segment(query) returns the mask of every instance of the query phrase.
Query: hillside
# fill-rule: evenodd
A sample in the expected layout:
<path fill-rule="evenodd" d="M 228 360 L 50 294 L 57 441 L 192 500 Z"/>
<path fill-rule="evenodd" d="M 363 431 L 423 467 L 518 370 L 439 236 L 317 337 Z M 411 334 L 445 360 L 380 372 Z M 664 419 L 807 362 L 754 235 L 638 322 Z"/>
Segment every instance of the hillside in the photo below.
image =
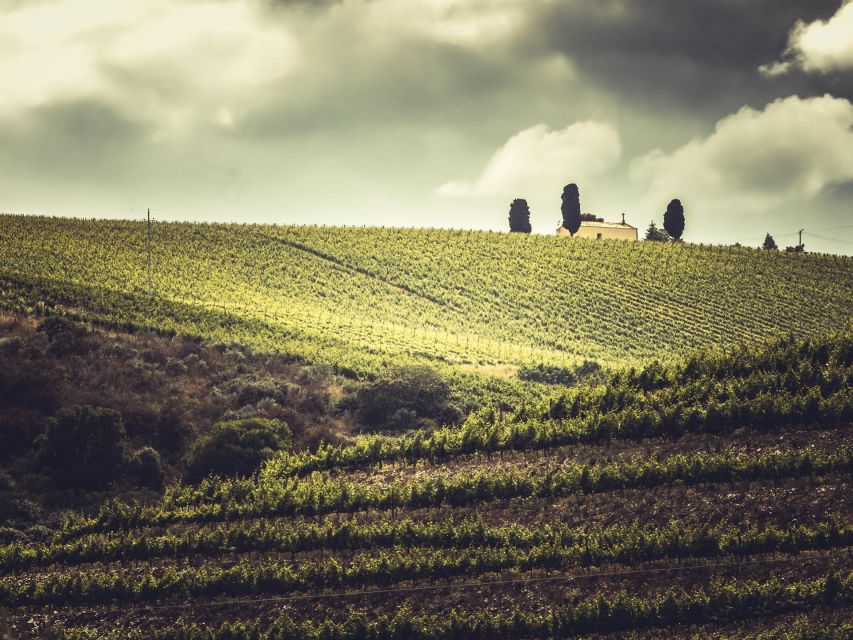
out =
<path fill-rule="evenodd" d="M 763 347 L 692 359 L 684 364 L 615 373 L 603 385 L 568 388 L 505 419 L 483 410 L 459 428 L 362 438 L 353 445 L 279 454 L 253 479 L 208 479 L 198 485 L 172 486 L 158 505 L 110 502 L 93 515 L 71 515 L 53 533 L 0 548 L 0 607 L 7 607 L 7 632 L 25 637 L 200 639 L 507 639 L 562 637 L 629 638 L 847 638 L 850 634 L 853 575 L 850 501 L 853 346 L 849 338 L 806 341 L 788 339 Z"/>
<path fill-rule="evenodd" d="M 57 303 L 83 317 L 122 326 L 141 326 L 288 353 L 362 377 L 392 363 L 414 361 L 475 367 L 505 363 L 573 366 L 589 358 L 607 366 L 635 365 L 683 355 L 686 351 L 761 341 L 782 335 L 811 336 L 849 330 L 853 324 L 853 258 L 816 255 L 789 255 L 736 247 L 707 247 L 683 244 L 599 242 L 539 236 L 460 231 L 166 223 L 154 224 L 151 294 L 146 269 L 146 230 L 143 222 L 93 221 L 4 215 L 0 219 L 0 302 L 16 311 L 38 312 Z"/>
<path fill-rule="evenodd" d="M 289 443 L 297 449 L 315 447 L 321 442 L 337 442 L 359 428 L 354 411 L 343 410 L 342 404 L 358 409 L 356 390 L 365 386 L 332 374 L 327 367 L 295 362 L 282 355 L 255 352 L 240 346 L 211 345 L 187 338 L 170 338 L 149 332 L 125 333 L 55 318 L 42 319 L 0 313 L 0 476 L 0 544 L 37 525 L 53 524 L 61 508 L 96 508 L 104 500 L 117 495 L 152 500 L 162 493 L 164 483 L 184 478 L 189 472 L 184 458 L 198 439 L 210 433 L 219 421 L 257 418 L 284 421 L 292 435 Z M 122 444 L 129 462 L 142 450 L 159 462 L 142 477 L 129 464 L 106 482 L 82 491 L 68 480 L 68 468 L 60 472 L 39 457 L 40 442 L 51 420 L 59 413 L 80 406 L 103 407 L 120 413 L 125 435 Z M 408 427 L 419 423 L 416 415 Z"/>
<path fill-rule="evenodd" d="M 0 638 L 243 640 L 407 640 L 592 638 L 842 639 L 852 635 L 853 575 L 850 494 L 853 410 L 853 259 L 682 244 L 602 242 L 477 232 L 157 223 L 149 288 L 144 224 L 0 215 L 0 547 Z"/>

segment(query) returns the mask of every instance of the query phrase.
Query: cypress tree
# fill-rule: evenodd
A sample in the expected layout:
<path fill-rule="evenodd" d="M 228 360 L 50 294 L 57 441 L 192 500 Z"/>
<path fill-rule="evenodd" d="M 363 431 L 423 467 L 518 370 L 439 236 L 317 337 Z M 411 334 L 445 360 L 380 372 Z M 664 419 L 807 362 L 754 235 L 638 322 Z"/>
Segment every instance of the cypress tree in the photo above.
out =
<path fill-rule="evenodd" d="M 664 228 L 671 238 L 676 240 L 680 240 L 685 227 L 684 209 L 679 199 L 673 199 L 669 204 L 664 215 Z"/>
<path fill-rule="evenodd" d="M 562 195 L 562 205 L 561 207 L 563 219 L 563 227 L 569 231 L 572 236 L 577 233 L 581 225 L 581 210 L 579 196 L 579 190 L 576 184 L 572 183 L 564 188 Z"/>
<path fill-rule="evenodd" d="M 773 237 L 768 233 L 767 233 L 764 241 L 762 247 L 765 250 L 778 250 L 778 247 Z"/>
<path fill-rule="evenodd" d="M 514 199 L 511 204 L 509 214 L 509 218 L 510 232 L 525 233 L 531 233 L 532 229 L 530 221 L 530 212 L 528 204 L 525 199 Z"/>

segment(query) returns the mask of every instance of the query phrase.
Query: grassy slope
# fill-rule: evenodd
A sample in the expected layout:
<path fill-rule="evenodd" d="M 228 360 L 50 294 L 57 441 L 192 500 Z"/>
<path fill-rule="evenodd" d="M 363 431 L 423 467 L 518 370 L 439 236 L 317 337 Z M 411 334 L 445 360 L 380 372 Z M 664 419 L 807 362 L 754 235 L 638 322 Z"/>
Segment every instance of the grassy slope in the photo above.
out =
<path fill-rule="evenodd" d="M 457 364 L 538 363 L 571 364 L 588 357 L 610 365 L 631 364 L 683 354 L 688 349 L 749 343 L 788 333 L 803 336 L 850 330 L 853 299 L 853 260 L 839 257 L 777 254 L 742 248 L 589 241 L 490 233 L 423 230 L 182 224 L 157 224 L 154 231 L 154 298 L 146 294 L 145 229 L 141 223 L 4 216 L 0 217 L 0 300 L 24 310 L 57 301 L 103 319 L 286 351 L 363 373 L 404 359 Z"/>

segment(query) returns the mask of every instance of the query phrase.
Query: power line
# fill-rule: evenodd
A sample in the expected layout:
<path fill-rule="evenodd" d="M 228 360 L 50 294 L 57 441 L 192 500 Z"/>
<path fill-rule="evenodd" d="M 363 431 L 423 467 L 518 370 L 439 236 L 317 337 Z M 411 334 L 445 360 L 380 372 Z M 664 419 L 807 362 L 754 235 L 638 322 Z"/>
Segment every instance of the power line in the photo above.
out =
<path fill-rule="evenodd" d="M 797 216 L 789 221 L 775 221 L 776 228 L 782 231 L 789 229 L 796 230 L 800 225 L 804 223 L 808 224 L 811 220 L 802 218 L 801 216 Z M 814 223 L 824 225 L 838 221 L 850 220 L 850 213 L 845 212 L 827 216 L 821 216 L 813 220 Z M 756 233 L 767 228 L 766 224 L 746 227 L 741 227 L 740 230 L 746 234 Z"/>
<path fill-rule="evenodd" d="M 824 236 L 809 232 L 806 232 L 806 236 L 816 238 L 826 241 L 833 242 L 844 245 L 853 246 L 853 243 L 849 242 L 845 240 L 841 240 L 837 238 L 832 238 Z"/>
<path fill-rule="evenodd" d="M 853 227 L 853 224 L 846 224 L 848 225 L 824 227 L 814 230 L 820 232 L 825 231 L 832 231 L 845 229 Z"/>
<path fill-rule="evenodd" d="M 849 228 L 853 228 L 853 224 L 846 224 L 848 225 L 822 227 L 814 230 L 818 232 L 827 231 L 834 231 L 843 230 Z M 785 238 L 797 236 L 800 231 L 796 230 L 790 233 L 769 232 L 775 238 Z M 741 237 L 735 241 L 748 243 L 751 242 L 758 242 L 764 239 L 763 236 L 752 236 L 748 238 Z M 807 229 L 803 231 L 808 235 L 812 235 L 816 237 L 820 237 Z"/>

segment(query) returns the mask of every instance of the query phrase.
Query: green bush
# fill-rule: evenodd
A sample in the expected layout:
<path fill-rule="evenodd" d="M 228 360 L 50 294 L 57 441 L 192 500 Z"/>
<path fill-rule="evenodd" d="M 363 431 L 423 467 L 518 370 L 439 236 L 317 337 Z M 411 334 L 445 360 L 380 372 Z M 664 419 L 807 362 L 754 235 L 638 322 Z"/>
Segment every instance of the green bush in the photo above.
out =
<path fill-rule="evenodd" d="M 212 433 L 199 439 L 193 446 L 186 457 L 188 480 L 197 481 L 211 474 L 226 476 L 249 475 L 255 472 L 262 463 L 276 452 L 289 446 L 293 437 L 287 424 L 278 420 L 258 418 L 224 421 L 215 424 Z"/>
<path fill-rule="evenodd" d="M 289 396 L 292 391 L 292 385 L 286 382 L 280 381 L 269 375 L 246 374 L 233 378 L 223 385 L 221 391 L 234 396 L 237 402 L 238 406 L 253 405 L 266 398 L 270 398 L 283 405 L 287 404 Z"/>
<path fill-rule="evenodd" d="M 60 357 L 71 355 L 83 355 L 97 348 L 97 343 L 91 337 L 89 327 L 82 323 L 76 323 L 66 318 L 54 316 L 45 319 L 38 325 L 38 331 L 45 333 L 50 340 L 49 353 L 55 356 Z"/>
<path fill-rule="evenodd" d="M 573 371 L 569 368 L 551 365 L 540 364 L 534 366 L 530 365 L 524 365 L 519 368 L 518 375 L 519 379 L 527 381 L 537 382 L 545 384 L 555 385 L 572 386 L 577 382 L 577 378 Z"/>
<path fill-rule="evenodd" d="M 0 526 L 0 544 L 5 545 L 9 545 L 15 543 L 22 543 L 28 541 L 27 536 L 21 531 L 12 527 Z"/>
<path fill-rule="evenodd" d="M 596 375 L 600 372 L 601 368 L 597 362 L 586 360 L 581 364 L 571 368 L 542 364 L 532 366 L 524 365 L 519 368 L 518 376 L 520 380 L 530 381 L 553 385 L 572 386 L 580 380 Z"/>
<path fill-rule="evenodd" d="M 159 453 L 151 447 L 143 447 L 135 452 L 130 460 L 130 471 L 140 485 L 155 490 L 161 490 L 165 484 L 165 474 Z"/>
<path fill-rule="evenodd" d="M 356 397 L 357 415 L 360 422 L 370 428 L 402 429 L 417 426 L 416 421 L 426 419 L 442 422 L 456 422 L 460 415 L 450 404 L 450 387 L 435 370 L 426 366 L 405 366 L 390 370 L 373 382 L 360 389 Z"/>
<path fill-rule="evenodd" d="M 37 439 L 39 458 L 56 482 L 76 488 L 97 489 L 118 477 L 122 469 L 125 453 L 126 434 L 120 412 L 111 409 L 88 406 L 73 406 L 61 410 L 47 423 L 45 432 Z"/>

